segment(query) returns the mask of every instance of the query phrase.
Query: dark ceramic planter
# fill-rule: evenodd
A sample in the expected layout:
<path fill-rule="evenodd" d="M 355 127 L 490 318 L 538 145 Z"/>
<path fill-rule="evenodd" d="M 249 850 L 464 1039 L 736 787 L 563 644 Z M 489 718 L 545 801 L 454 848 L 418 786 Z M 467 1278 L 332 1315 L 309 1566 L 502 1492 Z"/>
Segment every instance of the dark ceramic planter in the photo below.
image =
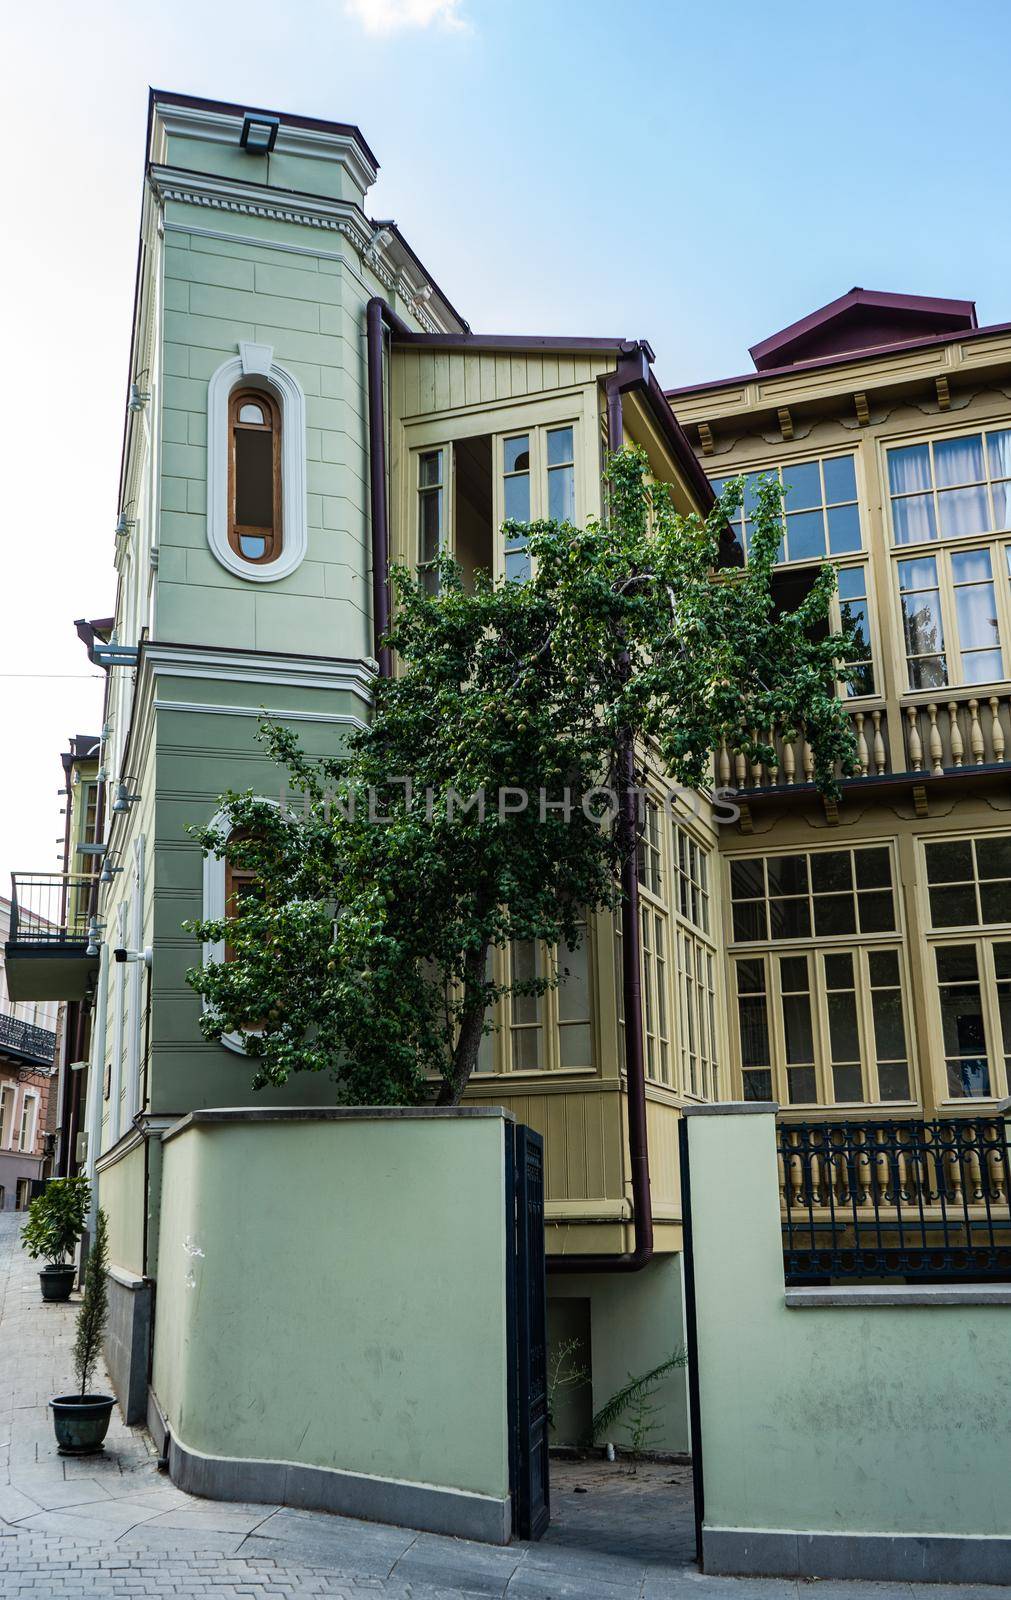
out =
<path fill-rule="evenodd" d="M 88 1394 L 59 1396 L 51 1399 L 55 1432 L 60 1453 L 71 1455 L 84 1455 L 102 1450 L 105 1437 L 109 1427 L 114 1400 L 111 1396 Z"/>
<path fill-rule="evenodd" d="M 76 1266 L 72 1263 L 68 1265 L 48 1265 L 40 1271 L 39 1275 L 43 1300 L 53 1302 L 66 1302 L 70 1297 L 76 1275 Z"/>

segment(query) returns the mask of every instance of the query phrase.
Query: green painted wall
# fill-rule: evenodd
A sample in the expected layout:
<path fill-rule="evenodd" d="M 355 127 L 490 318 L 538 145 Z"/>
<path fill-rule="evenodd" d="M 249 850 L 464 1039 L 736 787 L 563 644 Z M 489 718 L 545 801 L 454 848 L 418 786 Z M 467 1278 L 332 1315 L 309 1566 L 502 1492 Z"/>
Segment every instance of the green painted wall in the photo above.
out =
<path fill-rule="evenodd" d="M 715 1527 L 851 1532 L 1006 1535 L 1011 1523 L 1011 1308 L 977 1306 L 786 1309 L 773 1115 L 689 1116 L 706 1524 Z"/>
<path fill-rule="evenodd" d="M 153 1384 L 174 1435 L 188 1447 L 213 1455 L 298 1462 L 504 1497 L 508 1491 L 503 1119 L 467 1117 L 197 1124 L 165 1142 Z"/>
<path fill-rule="evenodd" d="M 651 1370 L 684 1345 L 681 1255 L 660 1255 L 638 1274 L 548 1276 L 549 1352 L 557 1347 L 558 1340 L 577 1335 L 570 1305 L 573 1300 L 590 1301 L 589 1351 L 574 1360 L 591 1371 L 592 1412 L 596 1412 L 632 1376 Z M 655 1390 L 657 1432 L 651 1437 L 650 1448 L 675 1454 L 690 1450 L 685 1372 L 681 1369 L 662 1381 Z M 572 1396 L 560 1412 L 562 1421 L 582 1422 L 587 1407 Z M 620 1446 L 629 1444 L 627 1425 L 614 1428 L 612 1441 Z M 577 1443 L 579 1439 L 567 1439 L 559 1427 L 558 1442 Z"/>
<path fill-rule="evenodd" d="M 153 893 L 156 960 L 153 968 L 151 1109 L 157 1113 L 182 1113 L 198 1107 L 244 1104 L 331 1104 L 335 1095 L 329 1077 L 305 1073 L 284 1086 L 251 1093 L 252 1068 L 244 1056 L 203 1038 L 199 1028 L 200 1000 L 186 982 L 186 970 L 201 963 L 201 947 L 182 924 L 202 915 L 203 856 L 186 827 L 208 822 L 219 810 L 219 796 L 231 788 L 280 799 L 284 772 L 267 759 L 257 737 L 258 711 L 267 696 L 271 710 L 283 712 L 295 701 L 304 713 L 334 721 L 296 721 L 292 724 L 309 754 L 333 754 L 341 750 L 350 726 L 339 718 L 361 718 L 362 702 L 341 692 L 284 686 L 176 678 L 160 681 L 158 718 Z M 219 704 L 245 707 L 248 714 L 169 708 L 169 700 L 181 707 Z"/>
<path fill-rule="evenodd" d="M 97 1174 L 98 1192 L 97 1204 L 105 1210 L 108 1222 L 109 1264 L 140 1276 L 146 1271 L 143 1257 L 145 1193 L 145 1146 L 141 1144 L 132 1149 L 123 1157 Z"/>
<path fill-rule="evenodd" d="M 257 234 L 277 235 L 277 248 L 230 239 L 229 230 L 248 231 L 248 220 L 213 212 L 214 237 L 207 237 L 208 212 L 175 202 L 166 207 L 161 485 L 157 621 L 158 637 L 174 642 L 355 657 L 371 654 L 364 306 L 371 293 L 353 251 L 309 253 L 319 236 L 300 224 L 258 219 Z M 207 387 L 209 378 L 247 339 L 273 346 L 275 359 L 296 375 L 306 396 L 309 549 L 304 561 L 291 576 L 269 583 L 249 583 L 228 571 L 212 554 L 206 539 Z"/>

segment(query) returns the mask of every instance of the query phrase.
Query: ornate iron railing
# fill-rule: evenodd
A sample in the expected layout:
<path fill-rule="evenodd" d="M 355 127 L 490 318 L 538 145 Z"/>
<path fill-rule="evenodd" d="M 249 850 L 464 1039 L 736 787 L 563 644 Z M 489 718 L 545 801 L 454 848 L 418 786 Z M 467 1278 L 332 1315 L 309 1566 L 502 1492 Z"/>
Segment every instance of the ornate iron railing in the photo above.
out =
<path fill-rule="evenodd" d="M 785 1272 L 787 1284 L 829 1279 L 1011 1280 L 1011 1193 L 1007 1128 L 1002 1116 L 979 1116 L 928 1121 L 783 1122 L 778 1129 Z"/>
<path fill-rule="evenodd" d="M 24 1021 L 7 1013 L 0 1012 L 0 1052 L 7 1049 L 47 1067 L 53 1065 L 56 1049 L 56 1032 Z"/>
<path fill-rule="evenodd" d="M 73 943 L 87 941 L 89 923 L 97 908 L 98 879 L 96 875 L 57 873 L 12 873 L 12 898 L 9 943 L 33 946 Z"/>

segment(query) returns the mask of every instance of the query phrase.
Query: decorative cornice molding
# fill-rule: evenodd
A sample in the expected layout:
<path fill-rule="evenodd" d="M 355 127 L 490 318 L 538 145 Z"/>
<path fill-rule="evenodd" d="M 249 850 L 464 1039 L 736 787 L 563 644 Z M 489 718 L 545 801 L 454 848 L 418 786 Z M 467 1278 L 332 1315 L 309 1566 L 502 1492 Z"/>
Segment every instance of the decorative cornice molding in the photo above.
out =
<path fill-rule="evenodd" d="M 153 165 L 149 170 L 148 183 L 160 203 L 173 202 L 223 212 L 308 227 L 321 232 L 337 233 L 350 241 L 362 261 L 371 272 L 389 293 L 400 297 L 424 332 L 437 333 L 446 331 L 418 295 L 430 285 L 419 275 L 417 281 L 393 261 L 388 250 L 375 248 L 375 232 L 361 211 L 349 202 L 302 195 L 288 199 L 265 185 L 256 185 L 209 174 L 189 172 Z"/>
<path fill-rule="evenodd" d="M 205 649 L 183 645 L 150 643 L 144 646 L 143 663 L 155 679 L 187 678 L 200 681 L 239 682 L 263 687 L 278 686 L 344 691 L 352 694 L 369 708 L 372 702 L 372 687 L 377 670 L 374 662 L 308 656 L 304 657 L 258 652 Z"/>

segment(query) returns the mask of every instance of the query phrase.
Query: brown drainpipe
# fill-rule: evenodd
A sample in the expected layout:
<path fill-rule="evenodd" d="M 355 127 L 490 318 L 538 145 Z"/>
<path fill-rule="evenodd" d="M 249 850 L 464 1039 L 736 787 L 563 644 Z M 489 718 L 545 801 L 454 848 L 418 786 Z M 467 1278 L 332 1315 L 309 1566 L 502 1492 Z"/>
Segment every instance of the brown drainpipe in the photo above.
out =
<path fill-rule="evenodd" d="M 629 1155 L 633 1211 L 633 1251 L 620 1255 L 570 1255 L 546 1257 L 547 1271 L 554 1273 L 627 1273 L 640 1271 L 654 1256 L 654 1241 L 648 1148 L 641 979 L 641 932 L 637 854 L 635 843 L 638 825 L 633 736 L 628 730 L 621 737 L 620 758 L 623 793 L 621 819 L 624 853 L 621 871 L 622 905 L 622 978 Z M 608 444 L 612 453 L 621 448 L 623 440 L 622 393 L 648 383 L 649 363 L 647 348 L 636 342 L 623 351 L 615 372 L 605 380 Z"/>

